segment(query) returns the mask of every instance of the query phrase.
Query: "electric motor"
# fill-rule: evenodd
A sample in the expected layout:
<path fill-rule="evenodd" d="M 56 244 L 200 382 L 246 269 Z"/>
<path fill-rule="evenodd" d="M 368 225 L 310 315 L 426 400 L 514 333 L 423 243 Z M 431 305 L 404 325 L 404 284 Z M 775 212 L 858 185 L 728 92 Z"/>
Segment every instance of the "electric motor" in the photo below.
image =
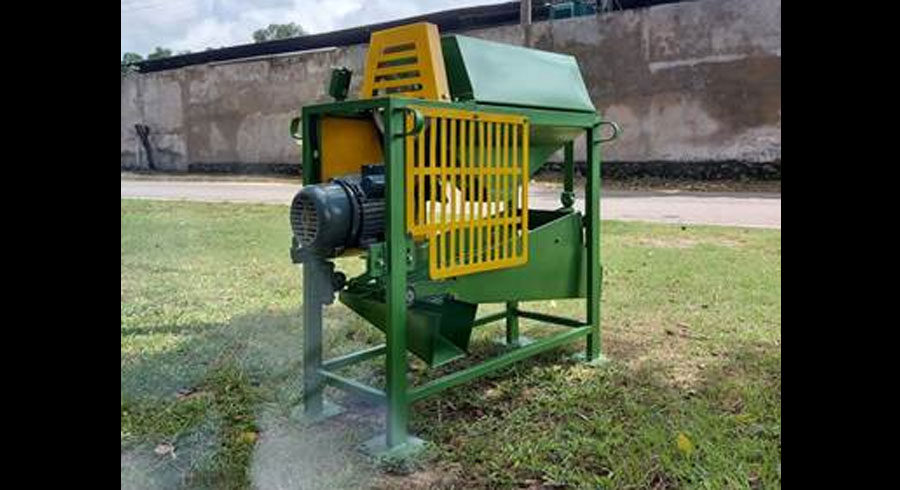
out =
<path fill-rule="evenodd" d="M 329 182 L 305 186 L 295 196 L 291 206 L 290 219 L 293 232 L 302 247 L 315 250 L 327 256 L 337 256 L 349 248 L 362 248 L 372 243 L 384 240 L 385 217 L 384 184 L 384 165 L 367 165 L 362 167 L 362 173 L 335 178 Z"/>

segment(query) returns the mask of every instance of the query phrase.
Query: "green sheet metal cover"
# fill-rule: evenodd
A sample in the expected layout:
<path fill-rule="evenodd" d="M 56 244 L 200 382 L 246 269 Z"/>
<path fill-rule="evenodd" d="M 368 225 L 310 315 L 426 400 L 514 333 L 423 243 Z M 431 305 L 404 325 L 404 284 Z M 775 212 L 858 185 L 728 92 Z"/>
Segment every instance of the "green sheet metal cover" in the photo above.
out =
<path fill-rule="evenodd" d="M 442 45 L 452 97 L 459 100 L 473 100 L 480 103 L 512 105 L 589 112 L 595 112 L 595 108 L 587 91 L 576 60 L 573 56 L 487 41 L 459 35 L 449 35 L 442 38 Z"/>
<path fill-rule="evenodd" d="M 473 323 L 478 305 L 447 299 L 434 303 L 419 301 L 407 308 L 407 346 L 409 350 L 433 368 L 464 356 L 467 351 Z M 382 331 L 387 331 L 387 305 L 384 300 L 384 291 L 375 294 L 352 290 L 348 288 L 340 293 L 340 301 Z"/>

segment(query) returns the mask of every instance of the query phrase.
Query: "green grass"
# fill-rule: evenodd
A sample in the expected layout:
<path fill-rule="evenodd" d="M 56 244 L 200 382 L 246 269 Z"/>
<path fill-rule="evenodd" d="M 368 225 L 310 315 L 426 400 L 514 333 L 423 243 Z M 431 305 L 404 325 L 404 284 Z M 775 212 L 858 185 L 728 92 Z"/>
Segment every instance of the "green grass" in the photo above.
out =
<path fill-rule="evenodd" d="M 539 356 L 412 406 L 412 431 L 432 444 L 422 468 L 410 476 L 388 475 L 354 451 L 355 445 L 383 429 L 382 413 L 376 407 L 354 404 L 329 391 L 330 397 L 348 405 L 346 414 L 311 428 L 294 422 L 293 413 L 300 400 L 302 332 L 299 316 L 300 280 L 297 268 L 290 263 L 287 207 L 277 206 L 121 201 L 121 439 L 123 488 L 336 488 L 385 487 L 514 488 L 519 487 L 620 488 L 780 488 L 781 352 L 780 231 L 604 222 L 603 350 L 612 362 L 595 369 L 568 359 L 584 342 Z M 326 347 L 334 356 L 382 340 L 381 333 L 339 305 L 326 308 Z M 474 360 L 496 352 L 502 324 L 477 329 L 471 345 Z M 527 303 L 527 308 L 569 316 L 584 314 L 581 301 Z M 360 379 L 377 380 L 383 371 L 375 360 L 352 370 Z M 522 334 L 535 338 L 552 330 L 522 319 Z M 350 276 L 361 271 L 362 260 L 351 258 L 338 261 Z M 155 454 L 154 449 L 166 443 L 175 453 Z M 491 304 L 481 314 L 498 309 Z"/>

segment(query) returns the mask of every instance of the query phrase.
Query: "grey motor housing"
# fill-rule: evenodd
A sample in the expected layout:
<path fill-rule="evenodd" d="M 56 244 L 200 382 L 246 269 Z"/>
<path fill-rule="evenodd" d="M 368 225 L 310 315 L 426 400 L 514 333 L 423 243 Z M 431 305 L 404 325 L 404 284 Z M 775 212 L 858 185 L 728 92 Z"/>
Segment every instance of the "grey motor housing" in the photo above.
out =
<path fill-rule="evenodd" d="M 345 249 L 365 247 L 372 243 L 384 240 L 385 215 L 384 184 L 384 165 L 367 165 L 362 167 L 362 173 L 338 177 L 329 182 L 305 186 L 294 197 L 290 212 L 290 219 L 293 232 L 301 247 L 312 249 L 326 256 L 339 256 Z"/>

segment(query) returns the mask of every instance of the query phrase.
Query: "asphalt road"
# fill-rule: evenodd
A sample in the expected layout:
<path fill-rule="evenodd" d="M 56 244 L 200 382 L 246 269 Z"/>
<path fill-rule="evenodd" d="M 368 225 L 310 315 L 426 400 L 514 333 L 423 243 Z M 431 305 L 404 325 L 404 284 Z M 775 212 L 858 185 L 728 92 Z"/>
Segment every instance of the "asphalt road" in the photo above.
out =
<path fill-rule="evenodd" d="M 781 193 L 723 193 L 705 192 L 608 190 L 601 193 L 601 210 L 603 219 L 658 222 L 664 223 L 718 225 L 770 228 L 781 229 Z M 121 198 L 222 202 L 246 202 L 288 205 L 299 188 L 297 184 L 273 182 L 219 181 L 192 181 L 177 179 L 130 179 L 123 176 L 121 183 Z M 529 199 L 533 207 L 549 209 L 559 207 L 559 186 L 542 183 L 532 183 Z M 583 195 L 578 195 L 576 207 L 584 210 Z"/>

